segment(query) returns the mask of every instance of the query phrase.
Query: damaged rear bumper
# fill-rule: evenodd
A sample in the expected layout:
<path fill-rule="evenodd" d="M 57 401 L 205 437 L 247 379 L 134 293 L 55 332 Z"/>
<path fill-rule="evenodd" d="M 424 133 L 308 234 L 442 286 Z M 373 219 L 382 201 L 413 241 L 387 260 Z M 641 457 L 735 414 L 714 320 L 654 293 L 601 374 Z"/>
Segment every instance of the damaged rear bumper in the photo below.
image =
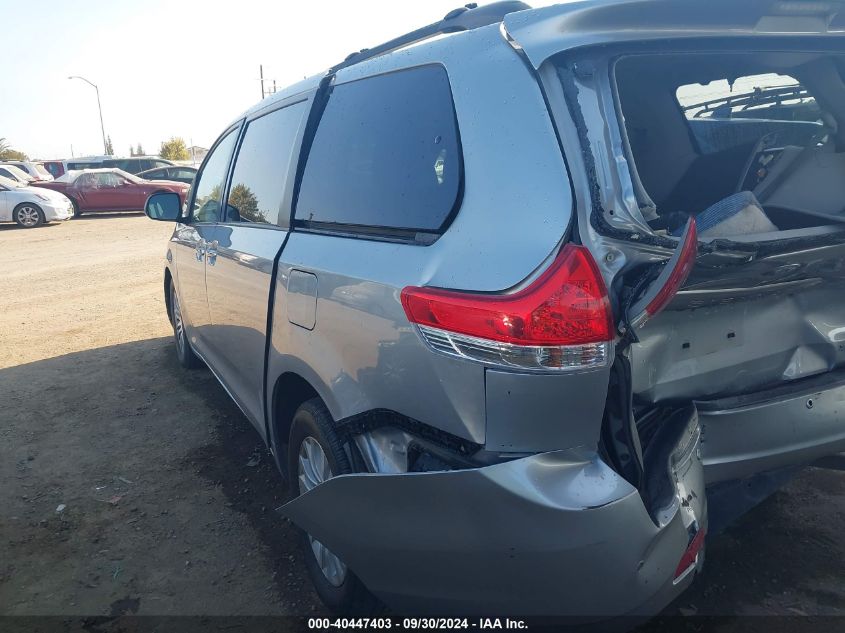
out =
<path fill-rule="evenodd" d="M 671 491 L 650 512 L 641 494 L 594 453 L 571 451 L 545 453 L 477 469 L 399 474 L 357 474 L 335 477 L 282 507 L 280 511 L 340 556 L 372 592 L 397 611 L 406 613 L 604 617 L 656 613 L 691 583 L 693 567 L 678 573 L 678 566 L 695 535 L 706 528 L 706 507 L 698 445 L 698 424 L 694 413 L 675 433 L 671 450 L 664 452 L 663 477 L 651 477 L 661 489 Z M 700 566 L 704 557 L 695 557 L 695 566 Z"/>
<path fill-rule="evenodd" d="M 758 473 L 807 464 L 824 457 L 845 451 L 845 425 L 842 420 L 845 409 L 845 371 L 839 370 L 753 394 L 697 403 L 702 429 L 702 453 L 707 484 L 747 478 Z"/>

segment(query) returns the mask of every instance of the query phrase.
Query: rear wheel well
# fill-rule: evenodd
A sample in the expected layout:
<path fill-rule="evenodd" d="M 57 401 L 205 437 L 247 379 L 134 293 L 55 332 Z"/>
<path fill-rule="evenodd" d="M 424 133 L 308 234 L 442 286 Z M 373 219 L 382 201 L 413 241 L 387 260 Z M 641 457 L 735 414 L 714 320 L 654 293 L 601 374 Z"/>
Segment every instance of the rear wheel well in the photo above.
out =
<path fill-rule="evenodd" d="M 277 379 L 273 393 L 273 413 L 272 422 L 274 426 L 275 446 L 275 451 L 279 459 L 283 460 L 286 453 L 285 449 L 288 443 L 290 430 L 294 415 L 301 404 L 319 395 L 309 382 L 297 374 L 291 372 L 284 374 Z"/>

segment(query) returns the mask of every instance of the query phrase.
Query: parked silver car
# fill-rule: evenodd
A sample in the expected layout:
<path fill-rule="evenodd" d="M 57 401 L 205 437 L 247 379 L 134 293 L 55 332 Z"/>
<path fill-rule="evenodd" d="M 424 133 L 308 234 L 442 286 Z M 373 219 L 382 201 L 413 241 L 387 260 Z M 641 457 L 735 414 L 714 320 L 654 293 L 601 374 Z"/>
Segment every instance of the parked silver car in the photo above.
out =
<path fill-rule="evenodd" d="M 14 222 L 23 228 L 34 228 L 49 222 L 69 220 L 73 217 L 73 206 L 69 198 L 58 192 L 27 186 L 17 181 L 0 176 L 0 222 Z"/>
<path fill-rule="evenodd" d="M 146 205 L 149 217 L 177 222 L 167 253 L 163 288 L 182 365 L 205 361 L 262 436 L 291 484 L 293 498 L 280 511 L 303 528 L 308 569 L 325 604 L 344 613 L 367 610 L 375 596 L 401 612 L 609 616 L 656 613 L 684 590 L 701 567 L 708 524 L 715 530 L 773 491 L 796 468 L 845 449 L 845 313 L 842 290 L 845 247 L 845 58 L 838 2 L 584 0 L 534 11 L 515 1 L 455 11 L 429 27 L 351 56 L 332 70 L 268 97 L 229 126 L 206 156 L 184 211 L 174 194 L 155 194 Z"/>

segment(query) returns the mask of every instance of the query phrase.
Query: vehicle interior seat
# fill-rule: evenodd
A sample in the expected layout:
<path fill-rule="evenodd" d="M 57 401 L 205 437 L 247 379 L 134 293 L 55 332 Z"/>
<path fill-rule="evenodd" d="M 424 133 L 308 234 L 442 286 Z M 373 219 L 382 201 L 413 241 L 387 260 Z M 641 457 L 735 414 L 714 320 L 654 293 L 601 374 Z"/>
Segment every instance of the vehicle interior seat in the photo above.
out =
<path fill-rule="evenodd" d="M 699 236 L 707 238 L 729 238 L 739 235 L 748 235 L 774 232 L 778 229 L 767 216 L 760 203 L 751 191 L 742 191 L 721 200 L 696 215 L 696 222 Z M 674 229 L 673 235 L 680 236 L 683 231 L 683 227 Z"/>

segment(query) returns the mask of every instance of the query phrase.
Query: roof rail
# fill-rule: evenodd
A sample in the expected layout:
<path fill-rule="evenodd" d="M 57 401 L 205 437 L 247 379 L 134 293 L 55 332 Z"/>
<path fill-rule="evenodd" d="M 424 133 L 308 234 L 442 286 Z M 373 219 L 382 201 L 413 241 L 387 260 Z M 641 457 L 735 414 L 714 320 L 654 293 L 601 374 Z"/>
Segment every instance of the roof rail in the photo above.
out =
<path fill-rule="evenodd" d="M 371 48 L 366 48 L 351 54 L 341 62 L 330 69 L 329 75 L 342 69 L 433 37 L 443 34 L 466 31 L 501 22 L 507 14 L 532 8 L 527 4 L 518 0 L 504 0 L 479 7 L 476 3 L 471 3 L 451 11 L 439 21 L 406 34 Z"/>

